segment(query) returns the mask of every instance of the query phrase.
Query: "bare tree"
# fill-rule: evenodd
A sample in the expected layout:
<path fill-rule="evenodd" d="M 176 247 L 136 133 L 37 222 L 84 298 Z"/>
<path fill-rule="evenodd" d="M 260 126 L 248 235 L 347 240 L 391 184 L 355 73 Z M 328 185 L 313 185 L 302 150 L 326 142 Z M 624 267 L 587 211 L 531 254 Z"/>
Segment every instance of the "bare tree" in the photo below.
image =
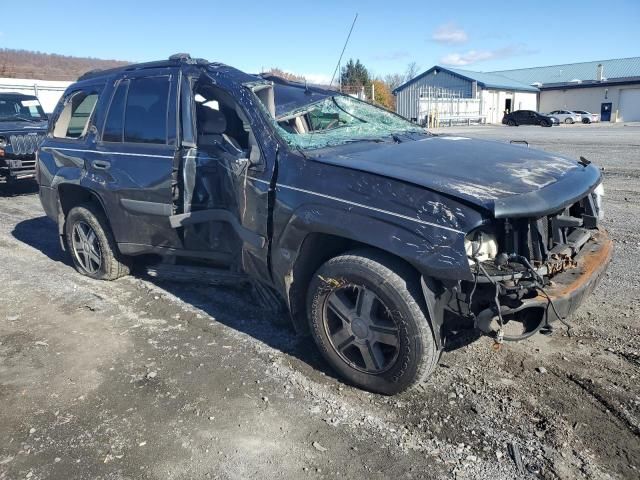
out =
<path fill-rule="evenodd" d="M 415 61 L 410 63 L 409 63 L 406 68 L 404 78 L 404 82 L 410 81 L 418 75 L 420 68 L 420 67 Z"/>
<path fill-rule="evenodd" d="M 405 81 L 405 75 L 397 73 L 392 73 L 394 74 L 389 74 L 385 75 L 383 79 L 384 83 L 388 86 L 391 91 L 403 84 Z"/>
<path fill-rule="evenodd" d="M 297 81 L 301 82 L 305 80 L 303 76 L 299 75 L 289 72 L 287 72 L 278 67 L 271 67 L 271 68 L 262 73 L 264 73 L 280 77 L 284 79 L 289 80 Z"/>

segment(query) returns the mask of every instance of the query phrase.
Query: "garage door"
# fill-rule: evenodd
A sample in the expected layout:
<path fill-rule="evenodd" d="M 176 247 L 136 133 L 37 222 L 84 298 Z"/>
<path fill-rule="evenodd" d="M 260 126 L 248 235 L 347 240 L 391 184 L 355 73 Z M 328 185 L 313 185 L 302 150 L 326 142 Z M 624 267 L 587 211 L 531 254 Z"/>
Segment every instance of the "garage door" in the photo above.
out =
<path fill-rule="evenodd" d="M 626 122 L 633 121 L 640 121 L 640 89 L 625 89 L 620 91 L 620 115 L 622 120 Z"/>

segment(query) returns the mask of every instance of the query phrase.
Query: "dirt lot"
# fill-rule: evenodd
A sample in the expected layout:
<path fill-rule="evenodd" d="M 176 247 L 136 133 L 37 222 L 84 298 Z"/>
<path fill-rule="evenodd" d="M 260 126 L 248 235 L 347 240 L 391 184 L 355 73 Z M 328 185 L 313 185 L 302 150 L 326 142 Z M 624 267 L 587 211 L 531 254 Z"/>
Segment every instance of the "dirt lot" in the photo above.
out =
<path fill-rule="evenodd" d="M 374 395 L 341 384 L 320 358 L 310 340 L 296 337 L 290 329 L 272 324 L 248 302 L 240 289 L 154 282 L 133 276 L 110 283 L 92 281 L 75 273 L 57 242 L 55 225 L 44 217 L 34 188 L 26 186 L 12 195 L 0 195 L 0 444 L 0 479 L 131 479 L 358 478 L 557 479 L 638 479 L 640 469 L 640 126 L 580 126 L 545 129 L 537 127 L 475 127 L 444 131 L 486 138 L 528 140 L 533 147 L 587 158 L 605 167 L 607 224 L 616 244 L 616 255 L 604 282 L 571 321 L 575 325 L 570 338 L 563 329 L 494 351 L 486 338 L 456 344 L 444 354 L 435 375 L 417 391 L 390 398 Z M 513 442 L 521 453 L 525 473 L 519 473 L 507 446 Z"/>

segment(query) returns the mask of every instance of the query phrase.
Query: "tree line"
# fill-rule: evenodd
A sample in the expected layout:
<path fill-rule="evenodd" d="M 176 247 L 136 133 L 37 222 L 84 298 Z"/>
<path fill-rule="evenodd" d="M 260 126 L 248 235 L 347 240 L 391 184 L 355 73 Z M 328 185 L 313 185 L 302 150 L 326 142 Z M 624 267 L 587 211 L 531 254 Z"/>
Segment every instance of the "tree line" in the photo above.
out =
<path fill-rule="evenodd" d="M 369 92 L 373 91 L 374 97 L 369 99 L 391 110 L 395 110 L 395 97 L 391 92 L 401 85 L 417 76 L 420 67 L 414 62 L 409 63 L 403 73 L 396 73 L 379 76 L 372 75 L 359 59 L 350 59 L 341 69 L 341 87 L 349 93 L 356 89 L 363 87 Z"/>
<path fill-rule="evenodd" d="M 97 69 L 107 69 L 126 65 L 130 62 L 114 60 L 105 60 L 93 58 L 67 56 L 33 51 L 2 48 L 0 52 L 0 77 L 17 78 L 28 78 L 46 80 L 60 80 L 73 81 L 86 72 Z"/>
<path fill-rule="evenodd" d="M 0 48 L 0 77 L 19 78 L 31 78 L 47 80 L 62 80 L 73 81 L 83 74 L 91 70 L 112 68 L 126 65 L 130 62 L 115 60 L 107 60 L 85 57 L 76 57 L 23 50 Z M 334 82 L 333 88 L 340 86 L 345 93 L 355 93 L 365 89 L 367 99 L 391 110 L 395 110 L 395 98 L 392 93 L 395 88 L 415 77 L 419 71 L 418 65 L 414 62 L 408 64 L 404 72 L 389 74 L 383 76 L 375 75 L 358 59 L 350 59 L 341 68 L 339 82 Z M 274 66 L 267 72 L 285 79 L 304 82 L 303 76 L 288 72 Z M 373 89 L 374 98 L 369 98 Z"/>

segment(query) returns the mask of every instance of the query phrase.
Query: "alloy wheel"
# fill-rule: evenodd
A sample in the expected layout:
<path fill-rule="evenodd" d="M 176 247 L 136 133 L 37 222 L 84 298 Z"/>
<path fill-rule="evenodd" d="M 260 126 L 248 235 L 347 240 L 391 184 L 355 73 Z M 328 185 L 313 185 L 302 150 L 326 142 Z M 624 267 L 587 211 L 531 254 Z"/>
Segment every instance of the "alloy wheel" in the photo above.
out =
<path fill-rule="evenodd" d="M 91 274 L 96 273 L 100 268 L 102 264 L 102 255 L 97 235 L 91 226 L 84 222 L 80 221 L 73 226 L 72 241 L 72 247 L 75 258 L 83 270 Z"/>
<path fill-rule="evenodd" d="M 333 290 L 326 299 L 323 311 L 324 328 L 331 345 L 335 352 L 347 363 L 352 367 L 365 373 L 376 374 L 382 373 L 394 365 L 400 350 L 400 333 L 391 311 L 373 291 L 362 285 L 346 285 Z"/>

